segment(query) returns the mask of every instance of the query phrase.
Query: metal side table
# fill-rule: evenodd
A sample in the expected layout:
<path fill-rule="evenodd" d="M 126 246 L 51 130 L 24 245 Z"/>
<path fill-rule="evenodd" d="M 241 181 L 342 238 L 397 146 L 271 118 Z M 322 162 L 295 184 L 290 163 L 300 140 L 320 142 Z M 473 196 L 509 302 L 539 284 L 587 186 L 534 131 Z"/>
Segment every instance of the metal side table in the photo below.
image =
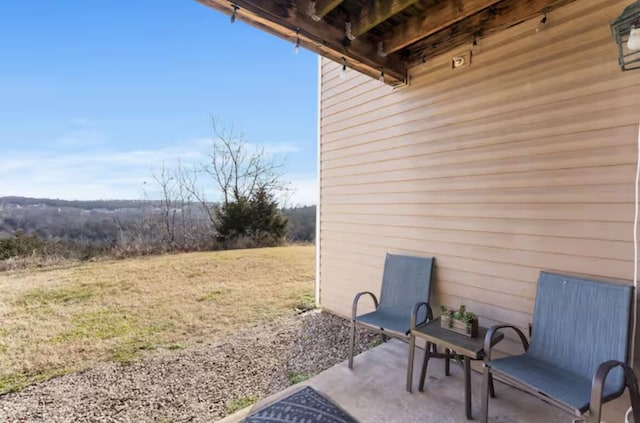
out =
<path fill-rule="evenodd" d="M 478 336 L 471 338 L 440 327 L 440 317 L 411 330 L 409 342 L 409 358 L 407 374 L 407 390 L 411 392 L 416 339 L 423 339 L 427 342 L 420 376 L 419 391 L 423 392 L 429 358 L 435 357 L 442 358 L 442 354 L 431 352 L 432 346 L 436 345 L 445 348 L 445 375 L 449 377 L 449 359 L 458 356 L 463 357 L 464 362 L 466 419 L 472 419 L 471 402 L 471 360 L 482 360 L 484 355 L 483 344 L 487 328 L 478 327 Z M 498 343 L 505 337 L 499 332 L 494 338 L 492 346 Z M 493 380 L 490 380 L 490 395 L 495 398 Z"/>

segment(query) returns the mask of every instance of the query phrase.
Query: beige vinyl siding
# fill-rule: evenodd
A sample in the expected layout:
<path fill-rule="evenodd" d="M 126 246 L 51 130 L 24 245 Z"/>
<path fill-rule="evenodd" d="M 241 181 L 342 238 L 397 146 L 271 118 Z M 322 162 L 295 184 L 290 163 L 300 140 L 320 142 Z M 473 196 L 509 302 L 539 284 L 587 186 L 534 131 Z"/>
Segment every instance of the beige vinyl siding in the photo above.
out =
<path fill-rule="evenodd" d="M 630 0 L 578 0 L 549 14 L 547 25 L 541 29 L 538 18 L 479 41 L 470 67 L 456 70 L 449 68 L 451 53 L 411 70 L 411 85 L 394 90 L 352 70 L 340 79 L 341 66 L 325 59 L 321 62 L 320 135 L 321 206 L 320 211 L 320 303 L 327 310 L 349 316 L 354 293 L 366 290 L 379 292 L 384 254 L 389 251 L 436 256 L 436 266 L 433 304 L 464 305 L 480 314 L 484 325 L 504 320 L 525 328 L 531 320 L 537 277 L 541 269 L 631 280 L 633 275 L 632 223 L 637 131 L 640 118 L 640 72 L 622 72 L 617 64 L 616 47 L 608 26 Z M 514 349 L 506 342 L 504 350 Z"/>

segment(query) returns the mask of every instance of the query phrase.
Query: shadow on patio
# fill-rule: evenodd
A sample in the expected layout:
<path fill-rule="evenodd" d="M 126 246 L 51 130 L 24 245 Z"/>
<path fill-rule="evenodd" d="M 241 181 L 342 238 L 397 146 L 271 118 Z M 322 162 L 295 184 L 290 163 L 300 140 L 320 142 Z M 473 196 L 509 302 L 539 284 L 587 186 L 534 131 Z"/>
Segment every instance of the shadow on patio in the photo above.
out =
<path fill-rule="evenodd" d="M 467 422 L 464 409 L 464 373 L 460 366 L 452 364 L 450 377 L 444 377 L 444 360 L 430 359 L 425 392 L 421 393 L 417 390 L 422 352 L 417 352 L 415 360 L 413 394 L 405 391 L 408 345 L 400 341 L 392 340 L 380 346 L 356 356 L 353 371 L 348 370 L 346 360 L 301 384 L 292 386 L 281 392 L 265 399 L 254 406 L 220 420 L 225 423 L 239 422 L 251 412 L 274 402 L 307 385 L 326 395 L 360 422 Z M 567 423 L 573 421 L 574 417 L 532 396 L 496 380 L 496 398 L 491 401 L 490 421 L 499 422 Z M 481 374 L 472 371 L 473 417 L 478 418 L 480 410 Z M 606 405 L 605 414 L 607 422 L 624 422 L 622 400 Z"/>

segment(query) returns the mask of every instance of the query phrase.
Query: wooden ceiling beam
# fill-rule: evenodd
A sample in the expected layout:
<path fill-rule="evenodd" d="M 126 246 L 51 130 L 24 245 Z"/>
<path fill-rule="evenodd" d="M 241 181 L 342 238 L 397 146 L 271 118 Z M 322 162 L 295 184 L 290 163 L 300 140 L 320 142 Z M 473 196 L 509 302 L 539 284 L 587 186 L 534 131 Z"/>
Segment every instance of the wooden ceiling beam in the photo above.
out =
<path fill-rule="evenodd" d="M 341 4 L 344 0 L 319 0 L 310 3 L 314 3 L 315 12 L 315 16 L 313 16 L 314 20 L 320 20 Z"/>
<path fill-rule="evenodd" d="M 352 23 L 351 34 L 353 38 L 359 37 L 378 25 L 410 6 L 416 3 L 419 0 L 380 0 L 369 2 L 367 6 L 362 9 L 358 17 L 353 20 Z"/>
<path fill-rule="evenodd" d="M 412 45 L 401 53 L 406 61 L 407 67 L 422 63 L 426 60 L 465 45 L 471 45 L 473 35 L 484 37 L 536 17 L 542 17 L 542 14 L 575 1 L 575 0 L 503 0 L 485 10 L 440 31 Z"/>
<path fill-rule="evenodd" d="M 238 7 L 237 16 L 242 20 L 265 31 L 291 42 L 296 42 L 296 32 L 298 31 L 301 45 L 306 48 L 340 63 L 344 57 L 349 67 L 376 78 L 380 76 L 381 70 L 384 70 L 385 82 L 391 85 L 397 85 L 403 83 L 406 77 L 406 68 L 403 60 L 399 57 L 382 57 L 377 54 L 377 45 L 367 40 L 348 40 L 343 29 L 337 28 L 325 22 L 316 22 L 309 16 L 305 7 L 298 7 L 297 2 L 285 1 L 234 0 L 232 4 Z M 229 15 L 233 12 L 233 6 L 226 0 L 197 0 L 198 2 Z"/>
<path fill-rule="evenodd" d="M 384 50 L 388 53 L 393 53 L 422 39 L 469 17 L 501 1 L 502 0 L 446 0 L 438 3 L 432 7 L 424 11 L 421 15 L 410 18 L 407 22 L 395 30 L 394 33 L 382 39 Z"/>

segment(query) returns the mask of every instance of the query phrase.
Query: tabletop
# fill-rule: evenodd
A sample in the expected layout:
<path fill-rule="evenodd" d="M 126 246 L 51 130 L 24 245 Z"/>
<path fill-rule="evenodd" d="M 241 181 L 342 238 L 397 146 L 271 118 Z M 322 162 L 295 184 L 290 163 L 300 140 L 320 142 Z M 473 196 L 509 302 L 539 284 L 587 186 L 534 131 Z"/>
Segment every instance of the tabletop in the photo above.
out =
<path fill-rule="evenodd" d="M 471 338 L 441 327 L 439 317 L 431 321 L 412 330 L 412 334 L 417 337 L 447 348 L 472 359 L 482 359 L 484 352 L 484 339 L 488 328 L 478 327 L 478 336 Z M 499 332 L 494 335 L 492 346 L 501 341 L 505 336 Z"/>

